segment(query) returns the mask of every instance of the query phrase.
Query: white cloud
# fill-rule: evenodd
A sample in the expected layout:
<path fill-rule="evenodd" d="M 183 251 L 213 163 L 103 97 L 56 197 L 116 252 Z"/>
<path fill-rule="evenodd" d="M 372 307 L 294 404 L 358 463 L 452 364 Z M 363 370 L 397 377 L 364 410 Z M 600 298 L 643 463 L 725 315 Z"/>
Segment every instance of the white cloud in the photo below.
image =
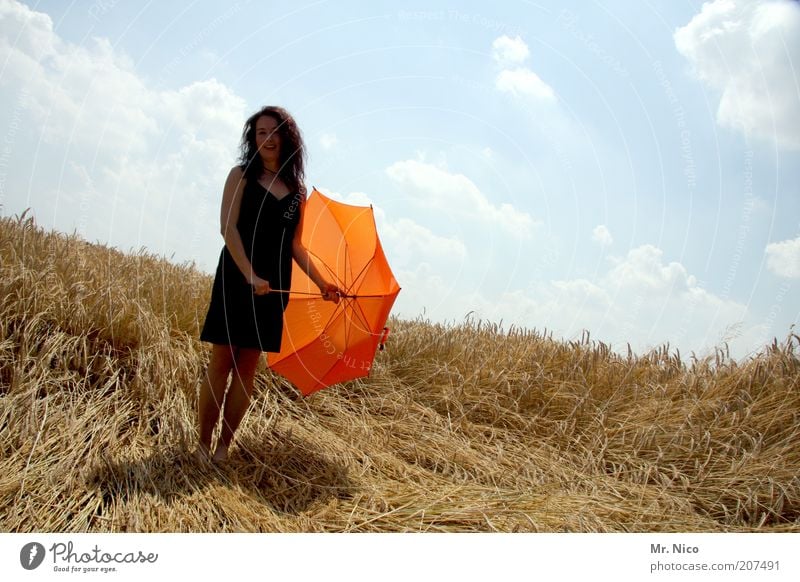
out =
<path fill-rule="evenodd" d="M 414 318 L 422 314 L 436 321 L 444 321 L 448 318 L 460 319 L 469 311 L 468 302 L 461 296 L 456 293 L 457 289 L 447 276 L 443 276 L 440 270 L 429 263 L 424 261 L 404 267 L 393 268 L 393 272 L 402 289 L 397 299 L 393 312 L 399 316 L 409 319 Z"/>
<path fill-rule="evenodd" d="M 394 266 L 401 269 L 414 265 L 423 257 L 428 261 L 439 262 L 450 262 L 456 264 L 463 264 L 467 257 L 467 251 L 463 241 L 456 237 L 446 237 L 435 234 L 427 228 L 407 218 L 401 218 L 392 222 L 382 220 L 380 228 L 380 235 Z"/>
<path fill-rule="evenodd" d="M 613 242 L 613 238 L 608 228 L 604 225 L 598 225 L 593 229 L 592 234 L 592 239 L 599 244 L 604 247 L 610 246 Z"/>
<path fill-rule="evenodd" d="M 721 93 L 716 119 L 721 126 L 738 130 L 749 136 L 776 141 L 779 145 L 790 148 L 800 148 L 800 94 L 797 83 L 800 49 L 800 4 L 789 0 L 772 0 L 764 2 L 755 2 L 747 0 L 717 0 L 703 4 L 702 10 L 685 26 L 676 30 L 674 40 L 678 51 L 689 60 L 697 77 Z"/>
<path fill-rule="evenodd" d="M 232 135 L 237 138 L 241 131 L 245 113 L 243 100 L 237 96 L 223 84 L 213 79 L 193 83 L 176 91 L 152 92 L 145 88 L 146 93 L 154 102 L 154 106 L 158 108 L 157 113 L 151 112 L 162 124 L 165 119 L 184 135 L 202 138 L 206 141 L 219 141 L 219 136 Z"/>
<path fill-rule="evenodd" d="M 613 349 L 624 352 L 628 343 L 638 353 L 669 343 L 672 349 L 678 348 L 685 357 L 692 350 L 702 357 L 710 352 L 712 346 L 728 342 L 732 356 L 743 357 L 761 348 L 768 341 L 767 326 L 753 322 L 745 305 L 719 297 L 701 287 L 679 262 L 664 263 L 662 250 L 650 245 L 644 245 L 617 259 L 607 271 L 595 280 L 575 279 L 535 283 L 528 288 L 508 291 L 497 296 L 473 296 L 463 298 L 437 284 L 436 289 L 450 295 L 438 307 L 434 314 L 443 319 L 459 319 L 472 310 L 477 317 L 521 325 L 540 330 L 546 329 L 556 337 L 570 339 L 580 337 L 583 330 L 590 330 L 592 338 L 611 344 Z"/>
<path fill-rule="evenodd" d="M 66 231 L 75 230 L 85 238 L 115 245 L 125 250 L 144 246 L 153 252 L 180 260 L 195 260 L 201 267 L 211 270 L 222 242 L 217 236 L 217 210 L 226 173 L 235 160 L 237 143 L 246 114 L 244 101 L 213 78 L 171 90 L 158 90 L 138 75 L 129 58 L 112 47 L 108 39 L 96 38 L 84 46 L 63 41 L 55 32 L 50 18 L 15 1 L 0 2 L 0 61 L 7 64 L 0 79 L 3 95 L 1 104 L 7 111 L 17 99 L 25 104 L 18 113 L 34 143 L 40 135 L 43 142 L 24 152 L 26 141 L 19 139 L 16 153 L 30 165 L 15 169 L 27 173 L 41 183 L 26 195 L 14 188 L 4 205 L 4 211 L 30 208 L 40 223 Z M 44 166 L 63 168 L 61 172 L 35 171 Z"/>
<path fill-rule="evenodd" d="M 52 55 L 54 51 L 53 23 L 48 15 L 32 11 L 26 6 L 14 1 L 5 1 L 0 4 L 0 42 L 7 46 L 11 40 L 14 46 L 21 54 L 26 55 L 34 62 L 39 61 L 42 57 Z"/>
<path fill-rule="evenodd" d="M 395 162 L 386 171 L 388 176 L 400 187 L 404 189 L 411 200 L 420 206 L 452 215 L 456 215 L 497 226 L 516 237 L 526 237 L 531 235 L 535 226 L 539 224 L 528 213 L 518 210 L 508 203 L 492 204 L 475 184 L 464 175 L 451 173 L 434 165 L 413 160 Z"/>
<path fill-rule="evenodd" d="M 505 35 L 494 40 L 492 47 L 493 58 L 502 66 L 509 66 L 522 65 L 528 58 L 530 54 L 527 44 L 518 36 L 513 39 Z"/>
<path fill-rule="evenodd" d="M 681 263 L 671 262 L 667 265 L 663 265 L 663 251 L 652 245 L 643 245 L 629 251 L 628 255 L 623 260 L 617 259 L 606 280 L 607 285 L 618 290 L 623 289 L 631 290 L 643 294 L 657 293 L 664 290 L 675 291 L 684 291 L 696 286 L 696 279 L 688 273 Z"/>
<path fill-rule="evenodd" d="M 551 102 L 557 100 L 554 90 L 531 69 L 522 65 L 526 62 L 530 54 L 527 44 L 518 36 L 513 39 L 507 36 L 498 37 L 493 43 L 492 48 L 493 57 L 502 69 L 496 77 L 495 86 L 497 90 L 519 97 L 531 98 L 538 101 Z"/>
<path fill-rule="evenodd" d="M 370 196 L 366 193 L 357 191 L 351 192 L 345 195 L 336 191 L 330 190 L 324 187 L 317 187 L 316 189 L 327 197 L 340 202 L 357 206 L 368 206 L 372 205 L 375 209 L 376 221 L 381 212 L 380 208 L 376 206 Z"/>
<path fill-rule="evenodd" d="M 529 97 L 539 100 L 547 101 L 551 101 L 555 100 L 555 94 L 552 88 L 546 83 L 535 73 L 529 69 L 525 68 L 518 68 L 511 70 L 504 70 L 499 73 L 496 80 L 496 87 L 499 91 L 510 93 L 516 96 Z"/>
<path fill-rule="evenodd" d="M 320 136 L 319 143 L 325 150 L 329 150 L 335 147 L 339 144 L 339 140 L 335 134 L 324 133 Z"/>
<path fill-rule="evenodd" d="M 798 238 L 781 242 L 768 244 L 766 248 L 767 262 L 767 267 L 774 273 L 782 277 L 794 279 L 800 279 L 800 236 Z"/>

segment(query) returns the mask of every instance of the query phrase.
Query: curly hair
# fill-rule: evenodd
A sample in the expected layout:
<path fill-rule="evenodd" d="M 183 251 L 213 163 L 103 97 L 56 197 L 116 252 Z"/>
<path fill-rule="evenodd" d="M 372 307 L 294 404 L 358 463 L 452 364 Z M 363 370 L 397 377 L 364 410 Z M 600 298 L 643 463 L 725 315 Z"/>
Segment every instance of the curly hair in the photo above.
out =
<path fill-rule="evenodd" d="M 245 179 L 254 181 L 259 179 L 263 171 L 263 162 L 258 152 L 255 135 L 257 122 L 260 117 L 267 116 L 271 117 L 276 121 L 281 141 L 279 157 L 279 176 L 291 191 L 305 193 L 304 185 L 306 150 L 301 133 L 293 117 L 283 108 L 276 106 L 265 106 L 248 118 L 244 125 L 240 147 L 241 152 L 240 163 L 244 171 Z"/>

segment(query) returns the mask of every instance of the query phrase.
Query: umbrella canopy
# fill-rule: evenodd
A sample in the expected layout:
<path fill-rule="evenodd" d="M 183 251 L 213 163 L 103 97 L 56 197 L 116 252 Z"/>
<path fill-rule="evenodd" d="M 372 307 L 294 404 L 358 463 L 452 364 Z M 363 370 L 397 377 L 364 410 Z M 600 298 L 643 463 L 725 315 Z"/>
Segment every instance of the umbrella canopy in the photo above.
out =
<path fill-rule="evenodd" d="M 305 203 L 301 240 L 320 273 L 345 293 L 338 304 L 323 300 L 318 288 L 297 264 L 293 265 L 290 299 L 285 313 L 281 353 L 268 353 L 268 363 L 271 368 L 288 379 L 306 396 L 333 384 L 368 375 L 378 346 L 388 331 L 384 326 L 400 289 L 388 264 L 378 237 L 372 208 L 344 204 L 333 200 L 314 190 Z"/>

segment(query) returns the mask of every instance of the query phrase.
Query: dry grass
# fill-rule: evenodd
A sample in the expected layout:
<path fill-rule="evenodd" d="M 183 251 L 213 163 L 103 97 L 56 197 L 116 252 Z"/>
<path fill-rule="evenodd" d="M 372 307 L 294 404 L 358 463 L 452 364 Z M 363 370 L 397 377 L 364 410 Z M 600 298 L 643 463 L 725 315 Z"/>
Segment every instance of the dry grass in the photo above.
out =
<path fill-rule="evenodd" d="M 42 232 L 29 218 L 0 220 L 0 530 L 13 532 L 304 531 L 800 531 L 800 338 L 794 335 L 740 364 L 720 352 L 713 358 L 685 363 L 667 349 L 622 358 L 597 341 L 559 342 L 532 331 L 504 329 L 478 322 L 444 326 L 422 321 L 395 321 L 388 351 L 380 353 L 372 376 L 301 399 L 282 379 L 265 371 L 257 377 L 257 393 L 227 465 L 218 467 L 193 463 L 196 388 L 208 352 L 196 338 L 207 304 L 211 280 L 188 265 L 177 266 L 143 253 L 128 255 L 62 235 Z"/>

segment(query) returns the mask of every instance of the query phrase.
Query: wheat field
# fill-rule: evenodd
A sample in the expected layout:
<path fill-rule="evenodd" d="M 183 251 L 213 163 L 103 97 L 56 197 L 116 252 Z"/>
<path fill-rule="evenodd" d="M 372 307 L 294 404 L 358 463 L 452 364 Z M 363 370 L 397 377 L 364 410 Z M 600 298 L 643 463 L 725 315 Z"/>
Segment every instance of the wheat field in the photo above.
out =
<path fill-rule="evenodd" d="M 198 341 L 212 280 L 190 265 L 175 265 L 142 251 L 128 254 L 43 229 L 24 216 L 0 219 L 0 528 L 4 532 L 654 532 L 800 532 L 800 337 L 793 334 L 740 363 L 719 349 L 714 357 L 685 361 L 666 347 L 648 353 L 620 355 L 588 336 L 568 343 L 531 330 L 509 329 L 474 320 L 448 325 L 392 319 L 388 350 L 379 353 L 371 376 L 301 398 L 288 382 L 264 368 L 258 373 L 254 398 L 226 465 L 194 462 L 196 389 L 207 359 L 207 347 Z"/>

